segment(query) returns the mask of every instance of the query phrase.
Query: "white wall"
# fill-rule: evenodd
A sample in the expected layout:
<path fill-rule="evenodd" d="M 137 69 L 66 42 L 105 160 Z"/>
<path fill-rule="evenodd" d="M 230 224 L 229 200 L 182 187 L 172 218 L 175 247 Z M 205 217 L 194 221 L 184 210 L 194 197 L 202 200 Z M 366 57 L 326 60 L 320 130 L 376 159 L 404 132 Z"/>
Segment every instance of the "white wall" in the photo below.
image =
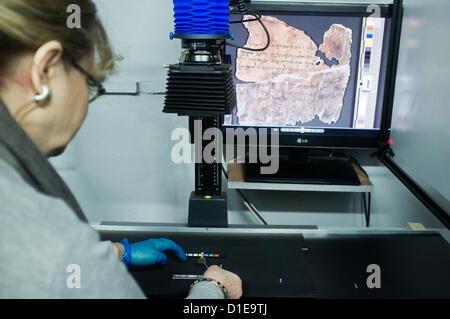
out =
<path fill-rule="evenodd" d="M 170 158 L 170 151 L 175 142 L 170 140 L 172 130 L 178 127 L 187 127 L 187 119 L 162 113 L 163 99 L 161 95 L 142 94 L 138 97 L 122 96 L 105 96 L 92 104 L 86 123 L 63 156 L 53 161 L 79 200 L 91 222 L 118 221 L 172 223 L 186 223 L 189 193 L 194 189 L 194 165 L 175 165 Z M 169 41 L 168 34 L 173 30 L 172 1 L 164 0 L 131 0 L 126 2 L 117 0 L 96 0 L 107 29 L 118 52 L 126 59 L 120 63 L 119 72 L 111 81 L 125 83 L 146 82 L 146 92 L 163 92 L 167 72 L 161 68 L 161 64 L 177 62 L 181 50 L 179 40 Z M 317 225 L 321 227 L 364 227 L 364 221 L 360 196 L 351 194 L 248 191 L 248 195 L 270 224 Z M 354 153 L 362 162 L 375 186 L 373 198 L 372 223 L 373 227 L 405 227 L 408 221 L 422 222 L 429 227 L 439 226 L 436 220 L 387 169 L 371 158 L 369 152 L 361 151 Z M 229 190 L 230 223 L 235 224 L 256 222 L 241 202 L 235 191 Z"/>

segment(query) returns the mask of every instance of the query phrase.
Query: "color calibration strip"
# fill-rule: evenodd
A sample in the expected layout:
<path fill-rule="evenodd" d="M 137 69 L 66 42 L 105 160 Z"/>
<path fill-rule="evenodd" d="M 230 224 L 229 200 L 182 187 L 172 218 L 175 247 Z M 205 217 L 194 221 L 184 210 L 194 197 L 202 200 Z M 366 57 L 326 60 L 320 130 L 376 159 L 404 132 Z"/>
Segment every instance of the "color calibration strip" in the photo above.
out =
<path fill-rule="evenodd" d="M 374 33 L 376 22 L 375 18 L 370 18 L 370 16 L 367 20 L 364 43 L 365 50 L 364 55 L 364 71 L 369 73 L 371 64 L 372 51 L 374 47 Z M 358 112 L 358 117 L 356 123 L 356 127 L 361 129 L 365 128 L 366 120 L 366 116 L 365 103 L 361 103 Z M 368 83 L 364 83 L 365 85 Z M 367 80 L 369 79 L 364 79 Z"/>
<path fill-rule="evenodd" d="M 203 254 L 203 257 L 208 258 L 223 258 L 224 256 L 223 254 L 215 253 L 186 253 L 186 256 L 189 257 L 201 257 Z"/>
<path fill-rule="evenodd" d="M 359 128 L 364 129 L 365 127 L 365 116 L 362 115 L 358 117 L 356 128 Z"/>
<path fill-rule="evenodd" d="M 364 67 L 366 70 L 370 69 L 371 56 L 373 47 L 374 45 L 374 34 L 375 22 L 375 18 L 368 18 L 367 21 L 366 31 L 365 40 L 365 52 Z"/>

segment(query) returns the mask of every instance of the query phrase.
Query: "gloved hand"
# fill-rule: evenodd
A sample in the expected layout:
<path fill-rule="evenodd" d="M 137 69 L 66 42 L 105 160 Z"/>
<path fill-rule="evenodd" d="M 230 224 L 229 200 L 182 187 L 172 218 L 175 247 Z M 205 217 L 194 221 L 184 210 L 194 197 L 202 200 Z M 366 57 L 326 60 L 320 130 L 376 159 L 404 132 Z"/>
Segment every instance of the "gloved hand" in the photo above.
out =
<path fill-rule="evenodd" d="M 123 239 L 122 243 L 124 246 L 125 250 L 123 258 L 123 262 L 128 266 L 146 266 L 156 264 L 167 264 L 167 257 L 162 251 L 171 251 L 177 255 L 177 257 L 183 261 L 187 261 L 187 256 L 181 247 L 170 239 L 162 238 L 160 239 L 150 239 L 145 241 L 129 244 L 127 239 Z"/>

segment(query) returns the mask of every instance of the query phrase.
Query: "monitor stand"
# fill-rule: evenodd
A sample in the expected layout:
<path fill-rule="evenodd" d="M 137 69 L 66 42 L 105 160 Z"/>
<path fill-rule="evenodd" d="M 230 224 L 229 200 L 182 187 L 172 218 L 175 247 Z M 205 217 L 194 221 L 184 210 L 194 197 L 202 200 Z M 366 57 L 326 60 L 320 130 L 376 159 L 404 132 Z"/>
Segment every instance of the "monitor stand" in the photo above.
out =
<path fill-rule="evenodd" d="M 246 182 L 290 183 L 301 184 L 315 184 L 338 185 L 361 185 L 351 161 L 348 157 L 342 157 L 330 156 L 330 151 L 326 151 L 318 149 L 296 148 L 280 148 L 279 155 L 279 171 L 273 175 L 261 174 L 261 167 L 268 166 L 271 164 L 249 163 L 248 157 L 246 160 L 244 175 Z"/>

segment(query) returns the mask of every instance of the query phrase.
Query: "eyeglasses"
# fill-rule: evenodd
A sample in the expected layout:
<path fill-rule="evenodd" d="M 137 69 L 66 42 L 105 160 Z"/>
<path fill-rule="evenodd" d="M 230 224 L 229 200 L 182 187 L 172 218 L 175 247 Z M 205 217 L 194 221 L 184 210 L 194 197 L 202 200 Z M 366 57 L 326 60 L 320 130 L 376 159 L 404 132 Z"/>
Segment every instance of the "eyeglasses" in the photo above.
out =
<path fill-rule="evenodd" d="M 90 93 L 89 94 L 89 103 L 91 103 L 97 99 L 99 97 L 105 94 L 106 90 L 101 83 L 98 82 L 93 76 L 83 69 L 80 65 L 73 61 L 71 61 L 72 65 L 84 75 L 85 75 L 89 89 Z"/>

